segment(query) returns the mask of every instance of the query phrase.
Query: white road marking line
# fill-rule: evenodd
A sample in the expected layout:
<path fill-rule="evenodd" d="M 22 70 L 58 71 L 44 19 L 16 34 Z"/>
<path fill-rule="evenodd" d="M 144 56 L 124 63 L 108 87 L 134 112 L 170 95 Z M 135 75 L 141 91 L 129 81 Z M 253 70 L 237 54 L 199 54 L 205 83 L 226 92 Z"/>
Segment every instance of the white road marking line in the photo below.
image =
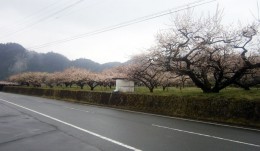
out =
<path fill-rule="evenodd" d="M 65 106 L 64 107 L 64 108 L 74 110 L 85 112 L 90 112 L 86 110 L 76 109 L 78 108 L 73 108 Z"/>
<path fill-rule="evenodd" d="M 72 127 L 87 133 L 100 138 L 113 143 L 118 145 L 129 149 L 135 151 L 143 151 L 141 150 L 128 145 L 122 143 L 117 141 L 101 135 L 90 131 L 74 125 L 63 121 L 58 119 L 42 113 L 31 109 L 14 103 L 3 99 L 0 99 L 2 101 L 13 105 L 27 110 L 38 114 L 51 119 L 55 121 L 59 122 Z"/>
<path fill-rule="evenodd" d="M 224 138 L 210 135 L 199 133 L 189 131 L 178 129 L 173 128 L 159 125 L 153 124 L 152 125 L 152 126 L 162 128 L 171 130 L 185 133 L 196 135 L 207 137 L 217 139 L 231 142 L 236 143 L 247 145 L 256 147 L 260 147 L 260 145 L 250 143 L 238 141 Z"/>
<path fill-rule="evenodd" d="M 102 106 L 102 107 L 95 105 L 89 105 L 87 106 L 92 106 L 100 108 L 105 108 L 121 111 L 125 112 L 141 114 L 145 115 L 154 116 L 160 117 L 173 119 L 185 121 L 199 123 L 211 125 L 213 125 L 225 127 L 240 129 L 254 131 L 260 132 L 260 129 L 249 128 L 247 127 L 236 126 L 224 124 L 217 123 L 211 122 L 202 121 L 189 119 L 179 117 L 175 117 L 163 115 L 149 113 L 134 111 L 123 109 L 119 109 L 110 107 L 106 107 Z"/>

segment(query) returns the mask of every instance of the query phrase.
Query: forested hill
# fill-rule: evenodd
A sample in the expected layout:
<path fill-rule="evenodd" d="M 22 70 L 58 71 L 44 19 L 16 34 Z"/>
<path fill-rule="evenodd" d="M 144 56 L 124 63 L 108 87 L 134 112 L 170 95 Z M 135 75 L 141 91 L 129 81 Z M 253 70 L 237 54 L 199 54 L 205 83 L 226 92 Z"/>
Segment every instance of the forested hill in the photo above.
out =
<path fill-rule="evenodd" d="M 30 71 L 50 72 L 61 71 L 72 66 L 87 69 L 93 71 L 99 72 L 105 69 L 111 68 L 117 66 L 118 66 L 122 63 L 117 62 L 113 62 L 102 64 L 100 64 L 88 59 L 78 59 L 71 61 L 66 57 L 60 54 L 52 52 L 44 53 L 38 53 L 33 51 L 29 51 L 27 50 L 22 46 L 18 44 L 14 43 L 8 43 L 6 44 L 0 44 L 0 80 L 4 80 L 6 78 L 10 75 L 21 72 Z"/>

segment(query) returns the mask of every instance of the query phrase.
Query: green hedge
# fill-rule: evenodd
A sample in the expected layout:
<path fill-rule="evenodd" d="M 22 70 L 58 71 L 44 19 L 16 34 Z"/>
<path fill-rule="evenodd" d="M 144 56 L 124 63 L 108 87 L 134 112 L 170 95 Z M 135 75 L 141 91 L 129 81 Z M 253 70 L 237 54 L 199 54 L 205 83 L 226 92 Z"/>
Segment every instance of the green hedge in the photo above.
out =
<path fill-rule="evenodd" d="M 35 88 L 13 87 L 4 87 L 3 91 L 7 92 L 46 97 L 51 98 L 71 101 L 76 102 L 94 104 L 126 109 L 145 112 L 158 114 L 172 116 L 184 117 L 188 118 L 206 120 L 245 125 L 249 126 L 260 127 L 260 102 L 256 101 L 240 100 L 238 101 L 231 98 L 222 97 L 196 96 L 187 96 L 183 97 L 177 96 L 159 96 L 138 94 L 120 93 L 99 92 L 81 91 L 61 90 L 47 89 Z"/>

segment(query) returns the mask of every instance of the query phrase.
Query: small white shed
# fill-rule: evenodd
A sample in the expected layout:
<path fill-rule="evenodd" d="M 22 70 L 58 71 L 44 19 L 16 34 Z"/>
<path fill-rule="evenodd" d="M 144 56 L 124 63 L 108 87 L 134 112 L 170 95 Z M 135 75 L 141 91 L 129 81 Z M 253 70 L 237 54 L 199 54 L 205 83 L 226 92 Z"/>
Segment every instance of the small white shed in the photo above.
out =
<path fill-rule="evenodd" d="M 130 80 L 126 78 L 114 78 L 112 79 L 116 80 L 116 89 L 113 91 L 118 92 L 134 92 L 134 81 Z"/>

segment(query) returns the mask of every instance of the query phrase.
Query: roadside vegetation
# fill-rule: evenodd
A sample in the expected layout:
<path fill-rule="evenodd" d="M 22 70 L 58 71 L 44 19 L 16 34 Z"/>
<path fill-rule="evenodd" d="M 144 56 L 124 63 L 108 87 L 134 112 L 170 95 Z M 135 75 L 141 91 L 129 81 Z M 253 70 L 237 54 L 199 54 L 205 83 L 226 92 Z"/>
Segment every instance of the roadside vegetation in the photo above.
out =
<path fill-rule="evenodd" d="M 260 102 L 260 88 L 256 88 L 256 87 L 250 89 L 252 90 L 249 91 L 245 91 L 245 90 L 238 87 L 228 87 L 222 90 L 221 92 L 217 93 L 201 93 L 203 92 L 200 88 L 192 87 L 186 87 L 182 88 L 170 87 L 164 90 L 162 89 L 164 88 L 160 87 L 155 88 L 153 93 L 150 93 L 149 89 L 143 86 L 136 86 L 135 88 L 135 92 L 133 93 L 128 93 L 131 94 L 149 95 L 156 96 L 166 96 L 187 97 L 192 97 L 197 99 L 202 98 L 222 98 L 229 99 L 233 101 L 239 101 L 243 100 L 248 101 L 255 101 Z M 90 87 L 84 87 L 82 90 L 79 86 L 75 85 L 70 86 L 72 87 L 59 86 L 55 86 L 51 88 L 47 86 L 37 87 L 40 89 L 65 90 L 74 91 L 86 91 L 88 92 L 93 91 Z M 94 92 L 99 92 L 112 93 L 115 88 L 115 85 L 110 88 L 101 86 L 97 86 L 94 91 Z M 30 86 L 19 86 L 22 88 L 34 88 L 36 87 Z"/>
<path fill-rule="evenodd" d="M 232 87 L 225 88 L 225 89 L 218 93 L 202 93 L 202 91 L 200 88 L 192 87 L 188 87 L 181 89 L 173 87 L 168 88 L 168 90 L 164 91 L 163 92 L 162 88 L 156 88 L 154 91 L 154 93 L 150 93 L 145 87 L 137 87 L 136 89 L 136 93 L 139 94 L 154 95 L 171 96 L 175 96 L 190 97 L 188 96 L 197 97 L 215 97 L 232 98 L 235 100 L 258 100 L 260 103 L 260 89 L 258 88 L 252 88 L 250 91 L 246 91 L 240 88 Z"/>

